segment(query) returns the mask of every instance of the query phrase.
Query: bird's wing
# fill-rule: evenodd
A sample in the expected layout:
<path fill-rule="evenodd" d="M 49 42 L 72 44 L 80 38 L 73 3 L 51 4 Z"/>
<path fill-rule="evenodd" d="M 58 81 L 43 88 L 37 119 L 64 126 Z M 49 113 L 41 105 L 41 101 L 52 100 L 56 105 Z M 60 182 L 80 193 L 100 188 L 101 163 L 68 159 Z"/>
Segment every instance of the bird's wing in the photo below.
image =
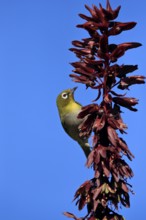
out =
<path fill-rule="evenodd" d="M 62 120 L 62 123 L 63 127 L 67 134 L 71 136 L 74 140 L 78 140 L 79 138 L 79 132 L 78 127 L 81 123 L 84 120 L 80 119 L 77 118 L 78 112 L 74 112 L 76 113 L 69 113 L 64 116 L 64 120 Z"/>
<path fill-rule="evenodd" d="M 66 114 L 65 118 L 64 116 L 64 121 L 62 121 L 62 124 L 64 129 L 68 135 L 78 142 L 81 147 L 83 150 L 86 156 L 87 158 L 89 154 L 91 150 L 90 151 L 90 146 L 88 142 L 88 138 L 86 139 L 80 137 L 79 135 L 79 131 L 78 126 L 82 123 L 84 119 L 78 119 L 77 116 L 79 112 L 77 113 Z"/>

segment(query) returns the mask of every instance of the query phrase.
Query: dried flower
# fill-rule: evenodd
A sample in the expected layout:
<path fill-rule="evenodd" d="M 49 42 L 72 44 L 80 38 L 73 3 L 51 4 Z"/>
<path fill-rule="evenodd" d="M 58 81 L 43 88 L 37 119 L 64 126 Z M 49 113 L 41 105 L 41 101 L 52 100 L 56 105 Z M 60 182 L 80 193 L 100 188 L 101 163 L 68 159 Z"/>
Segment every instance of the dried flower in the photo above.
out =
<path fill-rule="evenodd" d="M 79 210 L 80 210 L 87 206 L 87 215 L 82 218 L 78 218 L 73 214 L 66 212 L 65 215 L 76 220 L 124 220 L 124 217 L 115 212 L 122 205 L 126 207 L 130 207 L 130 200 L 129 193 L 132 193 L 131 186 L 126 179 L 133 177 L 133 172 L 129 165 L 125 162 L 124 158 L 125 156 L 131 161 L 134 157 L 123 138 L 119 136 L 119 131 L 121 134 L 126 133 L 127 126 L 122 119 L 121 114 L 122 113 L 121 108 L 123 107 L 133 111 L 137 111 L 137 109 L 133 107 L 138 104 L 138 100 L 135 98 L 127 97 L 126 94 L 119 94 L 113 90 L 114 88 L 123 90 L 126 89 L 128 90 L 131 85 L 140 84 L 144 84 L 145 77 L 140 75 L 131 76 L 127 76 L 128 74 L 133 72 L 138 69 L 138 65 L 120 65 L 117 63 L 118 59 L 124 55 L 127 50 L 139 47 L 141 44 L 137 42 L 128 42 L 119 44 L 109 43 L 109 37 L 117 35 L 124 31 L 130 30 L 135 27 L 136 22 L 120 22 L 115 20 L 118 16 L 121 7 L 120 6 L 113 10 L 110 4 L 109 0 L 107 0 L 106 8 L 103 8 L 100 3 L 98 7 L 94 5 L 91 7 L 84 5 L 90 14 L 89 16 L 82 14 L 78 14 L 85 22 L 76 26 L 85 30 L 89 33 L 89 37 L 81 40 L 74 40 L 72 43 L 74 47 L 70 49 L 77 56 L 79 60 L 70 64 L 74 67 L 73 72 L 70 76 L 75 82 L 81 83 L 97 91 L 97 96 L 93 102 L 93 103 L 83 107 L 77 118 L 84 119 L 82 124 L 79 127 L 81 137 L 89 137 L 92 133 L 93 137 L 93 148 L 87 159 L 86 166 L 88 167 L 92 167 L 94 171 L 94 178 L 85 182 L 78 188 L 75 194 L 74 199 Z M 97 100 L 102 102 L 97 104 Z"/>

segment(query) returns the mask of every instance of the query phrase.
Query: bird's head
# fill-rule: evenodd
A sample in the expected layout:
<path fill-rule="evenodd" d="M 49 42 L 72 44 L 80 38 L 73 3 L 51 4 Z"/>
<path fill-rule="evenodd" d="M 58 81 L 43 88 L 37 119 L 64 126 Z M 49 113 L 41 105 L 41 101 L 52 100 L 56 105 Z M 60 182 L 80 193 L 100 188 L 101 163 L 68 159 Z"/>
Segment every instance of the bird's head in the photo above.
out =
<path fill-rule="evenodd" d="M 66 114 L 66 113 L 74 110 L 74 108 L 80 108 L 81 105 L 74 100 L 74 93 L 77 88 L 77 87 L 72 88 L 74 89 L 68 89 L 61 92 L 58 96 L 56 101 L 59 113 L 60 113 L 60 115 Z"/>
<path fill-rule="evenodd" d="M 78 88 L 76 87 L 72 88 L 74 89 L 68 89 L 63 91 L 58 95 L 57 99 L 56 103 L 57 101 L 57 106 L 58 108 L 62 108 L 72 103 L 73 102 L 75 102 L 74 97 L 74 91 Z"/>

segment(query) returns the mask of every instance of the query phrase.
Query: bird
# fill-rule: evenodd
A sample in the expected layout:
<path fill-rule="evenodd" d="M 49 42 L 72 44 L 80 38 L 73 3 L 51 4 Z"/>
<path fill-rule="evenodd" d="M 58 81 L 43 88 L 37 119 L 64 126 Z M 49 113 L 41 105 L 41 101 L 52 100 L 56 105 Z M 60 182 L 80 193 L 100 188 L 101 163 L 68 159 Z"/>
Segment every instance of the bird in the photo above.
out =
<path fill-rule="evenodd" d="M 83 150 L 86 157 L 90 154 L 90 146 L 88 142 L 88 138 L 84 138 L 79 135 L 79 126 L 84 120 L 85 119 L 80 119 L 77 117 L 81 110 L 82 106 L 81 104 L 74 100 L 74 93 L 77 88 L 78 87 L 75 87 L 71 89 L 67 89 L 61 92 L 58 96 L 56 102 L 61 123 L 66 133 L 81 146 L 82 150 Z"/>

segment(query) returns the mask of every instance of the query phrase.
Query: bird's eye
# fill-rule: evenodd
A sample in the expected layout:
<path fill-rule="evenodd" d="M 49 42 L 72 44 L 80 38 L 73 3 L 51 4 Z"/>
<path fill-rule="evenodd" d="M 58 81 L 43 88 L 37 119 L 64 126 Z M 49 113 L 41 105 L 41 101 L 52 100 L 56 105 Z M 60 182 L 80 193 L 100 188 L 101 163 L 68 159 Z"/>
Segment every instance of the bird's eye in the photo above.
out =
<path fill-rule="evenodd" d="M 62 93 L 62 97 L 63 99 L 67 99 L 68 98 L 68 94 L 66 93 Z"/>

